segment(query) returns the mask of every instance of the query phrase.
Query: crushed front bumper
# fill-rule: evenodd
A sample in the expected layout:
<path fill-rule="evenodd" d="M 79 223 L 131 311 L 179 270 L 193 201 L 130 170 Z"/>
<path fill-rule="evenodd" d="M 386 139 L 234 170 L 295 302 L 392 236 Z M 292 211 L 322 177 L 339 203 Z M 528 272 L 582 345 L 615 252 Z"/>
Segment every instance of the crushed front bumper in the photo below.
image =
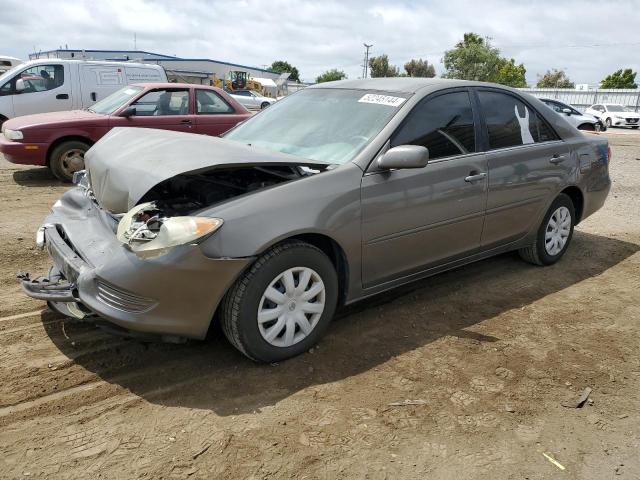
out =
<path fill-rule="evenodd" d="M 53 303 L 56 310 L 61 311 L 64 303 L 71 307 L 71 317 L 75 311 L 93 314 L 128 330 L 201 339 L 205 337 L 218 304 L 230 286 L 250 262 L 252 258 L 218 259 L 206 257 L 197 245 L 179 246 L 165 255 L 151 259 L 141 259 L 122 245 L 115 236 L 114 226 L 117 222 L 101 209 L 78 187 L 66 193 L 55 206 L 41 228 L 44 245 L 52 259 L 54 266 L 46 277 L 32 279 L 26 274 L 22 274 L 22 289 L 31 297 Z"/>

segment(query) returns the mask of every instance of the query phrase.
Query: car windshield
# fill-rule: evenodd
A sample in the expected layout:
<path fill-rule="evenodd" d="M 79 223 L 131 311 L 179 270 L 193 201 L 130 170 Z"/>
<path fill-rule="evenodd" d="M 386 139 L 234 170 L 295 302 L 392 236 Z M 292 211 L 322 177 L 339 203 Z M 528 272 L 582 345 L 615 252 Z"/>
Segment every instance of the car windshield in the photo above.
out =
<path fill-rule="evenodd" d="M 19 65 L 15 66 L 1 75 L 0 76 L 0 86 L 4 85 L 5 81 L 6 80 L 14 76 L 15 73 L 20 69 L 25 67 L 24 63 Z"/>
<path fill-rule="evenodd" d="M 607 105 L 607 110 L 613 112 L 632 112 L 632 110 L 625 107 L 621 105 Z"/>
<path fill-rule="evenodd" d="M 94 113 L 110 115 L 143 90 L 143 87 L 127 86 L 117 91 L 94 104 L 88 110 Z"/>
<path fill-rule="evenodd" d="M 263 95 L 260 93 L 254 90 L 251 90 L 251 91 L 254 95 L 262 97 Z"/>
<path fill-rule="evenodd" d="M 352 160 L 381 130 L 397 112 L 406 99 L 396 93 L 388 95 L 360 90 L 326 89 L 313 88 L 301 91 L 276 103 L 224 135 L 225 138 L 258 147 L 334 164 L 343 164 Z"/>

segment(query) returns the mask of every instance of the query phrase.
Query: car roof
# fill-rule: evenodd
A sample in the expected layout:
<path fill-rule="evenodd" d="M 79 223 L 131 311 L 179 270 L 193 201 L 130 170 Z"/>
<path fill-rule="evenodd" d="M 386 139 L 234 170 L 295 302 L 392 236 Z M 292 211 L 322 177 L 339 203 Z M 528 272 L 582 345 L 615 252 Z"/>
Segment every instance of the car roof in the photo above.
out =
<path fill-rule="evenodd" d="M 195 87 L 193 88 L 211 89 L 220 90 L 213 86 L 206 85 L 183 83 L 159 82 L 138 82 L 130 85 L 146 88 L 166 88 L 170 89 L 181 88 L 188 88 Z"/>
<path fill-rule="evenodd" d="M 473 81 L 436 78 L 394 77 L 387 78 L 360 79 L 352 80 L 346 80 L 316 84 L 307 88 L 325 88 L 346 89 L 369 90 L 376 90 L 390 92 L 396 92 L 410 94 L 429 87 L 433 90 L 444 88 L 471 86 L 483 86 L 498 87 L 507 90 L 512 90 L 511 88 L 500 85 L 490 83 Z"/>

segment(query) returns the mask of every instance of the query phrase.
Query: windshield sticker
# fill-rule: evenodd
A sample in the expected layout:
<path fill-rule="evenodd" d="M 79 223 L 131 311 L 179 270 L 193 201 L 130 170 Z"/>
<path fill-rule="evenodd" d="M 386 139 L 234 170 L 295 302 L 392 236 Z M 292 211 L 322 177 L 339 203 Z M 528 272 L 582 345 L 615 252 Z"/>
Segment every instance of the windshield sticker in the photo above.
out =
<path fill-rule="evenodd" d="M 366 94 L 357 101 L 360 103 L 368 103 L 384 105 L 393 107 L 397 107 L 404 103 L 406 99 L 404 98 L 384 95 L 376 94 Z"/>

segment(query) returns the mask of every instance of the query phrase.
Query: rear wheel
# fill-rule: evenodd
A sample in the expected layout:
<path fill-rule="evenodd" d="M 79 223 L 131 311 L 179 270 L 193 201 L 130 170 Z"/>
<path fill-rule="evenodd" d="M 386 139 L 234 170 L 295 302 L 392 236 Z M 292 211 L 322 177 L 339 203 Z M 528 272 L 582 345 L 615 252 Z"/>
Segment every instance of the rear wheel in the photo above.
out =
<path fill-rule="evenodd" d="M 630 128 L 634 129 L 638 129 L 640 127 L 638 126 L 633 126 Z"/>
<path fill-rule="evenodd" d="M 73 177 L 74 172 L 84 169 L 84 155 L 90 147 L 86 142 L 75 140 L 70 140 L 62 143 L 53 150 L 50 157 L 49 167 L 54 175 L 63 182 L 71 182 Z"/>
<path fill-rule="evenodd" d="M 564 255 L 571 241 L 575 223 L 575 209 L 572 200 L 565 194 L 560 194 L 551 205 L 544 218 L 538 230 L 535 243 L 518 251 L 524 260 L 539 265 L 550 265 L 555 263 Z"/>
<path fill-rule="evenodd" d="M 264 362 L 275 362 L 297 355 L 307 350 L 317 342 L 330 322 L 336 307 L 338 286 L 337 275 L 333 264 L 321 250 L 305 242 L 293 241 L 275 246 L 259 257 L 249 270 L 234 284 L 223 300 L 220 319 L 225 336 L 240 351 L 253 360 Z"/>

